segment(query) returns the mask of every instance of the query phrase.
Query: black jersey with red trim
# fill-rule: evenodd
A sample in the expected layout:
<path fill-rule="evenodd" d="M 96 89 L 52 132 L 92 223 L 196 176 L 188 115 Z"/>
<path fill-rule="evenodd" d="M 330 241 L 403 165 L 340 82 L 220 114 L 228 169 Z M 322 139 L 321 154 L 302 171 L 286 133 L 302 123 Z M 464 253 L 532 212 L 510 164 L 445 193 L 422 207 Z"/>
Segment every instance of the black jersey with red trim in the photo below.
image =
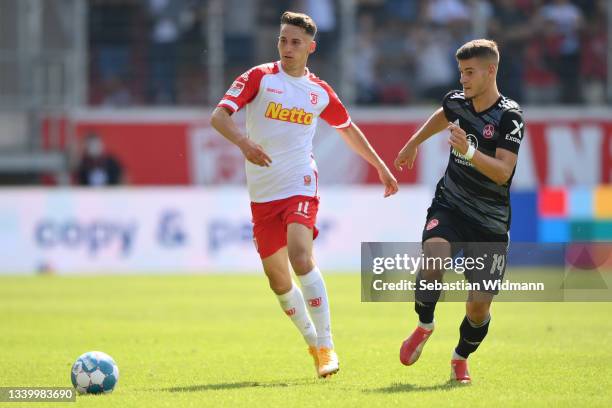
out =
<path fill-rule="evenodd" d="M 499 185 L 476 169 L 471 162 L 451 147 L 448 165 L 444 175 L 438 183 L 432 204 L 451 209 L 479 228 L 497 234 L 508 233 L 511 213 L 510 204 L 510 188 L 514 174 L 514 168 L 511 176 L 505 184 Z M 466 99 L 463 91 L 450 91 L 444 98 L 442 106 L 447 120 L 458 125 L 466 132 L 469 143 L 482 153 L 495 158 L 496 149 L 501 148 L 517 154 L 525 131 L 521 108 L 515 101 L 502 96 L 489 108 L 481 112 L 476 112 L 470 100 Z"/>

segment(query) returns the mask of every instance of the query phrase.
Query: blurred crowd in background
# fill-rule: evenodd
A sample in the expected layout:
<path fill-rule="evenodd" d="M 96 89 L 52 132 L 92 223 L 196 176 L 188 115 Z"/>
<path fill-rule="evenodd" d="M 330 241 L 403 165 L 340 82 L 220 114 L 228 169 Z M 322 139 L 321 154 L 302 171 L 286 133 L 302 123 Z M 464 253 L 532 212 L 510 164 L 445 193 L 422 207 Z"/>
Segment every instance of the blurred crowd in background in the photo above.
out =
<path fill-rule="evenodd" d="M 604 0 L 356 0 L 355 15 L 350 32 L 354 32 L 353 77 L 356 91 L 355 102 L 359 104 L 401 105 L 435 103 L 450 89 L 458 88 L 458 75 L 454 55 L 456 48 L 469 39 L 487 37 L 498 41 L 501 53 L 499 86 L 502 93 L 524 104 L 606 104 L 607 60 L 607 4 Z M 199 105 L 209 103 L 207 89 L 207 23 L 208 0 L 91 0 L 89 8 L 89 102 L 93 105 L 123 106 L 138 105 Z M 223 5 L 225 87 L 238 75 L 252 66 L 277 59 L 276 40 L 280 16 L 284 10 L 302 11 L 312 16 L 318 26 L 318 49 L 309 62 L 312 71 L 334 85 L 344 73 L 339 68 L 339 39 L 347 20 L 341 14 L 340 0 L 224 0 Z"/>

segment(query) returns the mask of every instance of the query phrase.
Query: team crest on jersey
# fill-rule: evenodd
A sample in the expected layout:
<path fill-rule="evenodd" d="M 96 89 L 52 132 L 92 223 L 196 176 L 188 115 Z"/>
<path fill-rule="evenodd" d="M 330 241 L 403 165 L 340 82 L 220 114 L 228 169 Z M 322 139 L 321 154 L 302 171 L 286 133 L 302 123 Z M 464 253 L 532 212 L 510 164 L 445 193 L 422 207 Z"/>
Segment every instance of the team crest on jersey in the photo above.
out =
<path fill-rule="evenodd" d="M 318 94 L 314 92 L 310 92 L 310 100 L 311 104 L 316 105 L 318 102 Z"/>
<path fill-rule="evenodd" d="M 310 175 L 306 175 L 303 177 L 304 183 L 305 186 L 310 186 L 312 180 Z"/>
<path fill-rule="evenodd" d="M 427 232 L 428 231 L 436 227 L 439 223 L 438 219 L 434 218 L 428 222 L 428 223 L 426 227 Z"/>
<path fill-rule="evenodd" d="M 483 137 L 486 139 L 491 139 L 493 136 L 495 131 L 495 127 L 491 124 L 487 124 L 483 129 Z"/>
<path fill-rule="evenodd" d="M 230 88 L 227 92 L 227 95 L 234 97 L 238 97 L 241 93 L 243 90 L 245 86 L 245 84 L 237 81 L 234 81 L 234 82 Z"/>

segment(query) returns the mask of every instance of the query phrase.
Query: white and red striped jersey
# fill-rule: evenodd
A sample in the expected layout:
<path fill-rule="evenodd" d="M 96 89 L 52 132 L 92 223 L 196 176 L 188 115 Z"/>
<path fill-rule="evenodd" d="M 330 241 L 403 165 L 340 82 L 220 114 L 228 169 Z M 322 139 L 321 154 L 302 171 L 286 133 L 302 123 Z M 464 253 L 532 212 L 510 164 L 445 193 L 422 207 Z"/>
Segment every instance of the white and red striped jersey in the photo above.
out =
<path fill-rule="evenodd" d="M 351 123 L 350 116 L 336 94 L 330 86 L 307 70 L 305 75 L 301 77 L 290 76 L 282 70 L 281 63 L 279 61 L 253 67 L 235 80 L 218 105 L 235 112 L 246 106 L 246 131 L 249 138 L 261 145 L 272 160 L 270 167 L 261 167 L 246 161 L 246 175 L 251 202 L 267 202 L 297 195 L 316 196 L 318 192 L 317 168 L 312 153 L 312 143 L 319 116 L 334 128 L 347 128 Z"/>

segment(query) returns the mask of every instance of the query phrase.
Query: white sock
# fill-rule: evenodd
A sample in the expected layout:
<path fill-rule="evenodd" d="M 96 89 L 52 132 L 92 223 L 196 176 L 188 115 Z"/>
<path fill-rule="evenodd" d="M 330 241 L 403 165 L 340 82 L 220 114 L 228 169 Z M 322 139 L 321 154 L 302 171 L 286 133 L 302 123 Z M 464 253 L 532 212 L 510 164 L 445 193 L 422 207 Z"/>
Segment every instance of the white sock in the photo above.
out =
<path fill-rule="evenodd" d="M 317 346 L 317 333 L 313 324 L 306 310 L 306 307 L 302 293 L 297 285 L 293 284 L 293 285 L 290 291 L 277 297 L 282 308 L 285 313 L 292 321 L 303 336 L 306 342 L 310 346 Z"/>
<path fill-rule="evenodd" d="M 315 266 L 312 271 L 304 275 L 297 277 L 300 281 L 308 309 L 315 326 L 317 334 L 317 347 L 333 348 L 328 297 L 323 279 L 319 269 Z"/>
<path fill-rule="evenodd" d="M 435 326 L 433 321 L 430 323 L 423 323 L 419 321 L 418 326 L 425 329 L 429 330 L 433 330 Z"/>
<path fill-rule="evenodd" d="M 453 351 L 452 358 L 452 360 L 465 360 L 467 359 L 463 357 L 456 353 L 456 351 Z"/>

